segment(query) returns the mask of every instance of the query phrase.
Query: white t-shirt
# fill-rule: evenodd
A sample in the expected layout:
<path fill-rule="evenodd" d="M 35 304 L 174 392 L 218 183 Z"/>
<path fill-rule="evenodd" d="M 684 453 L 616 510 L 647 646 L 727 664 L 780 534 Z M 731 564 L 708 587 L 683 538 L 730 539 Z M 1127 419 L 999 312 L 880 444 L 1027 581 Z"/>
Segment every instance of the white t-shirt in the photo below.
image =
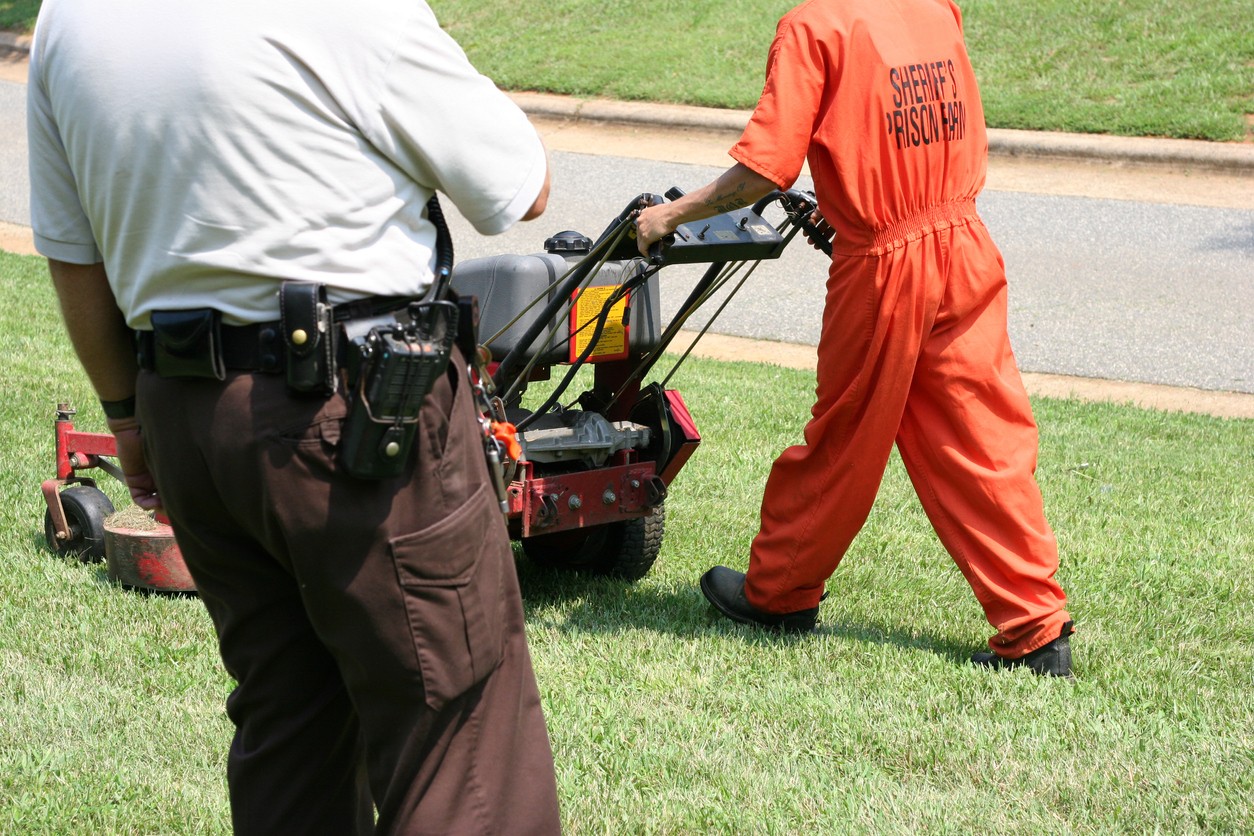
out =
<path fill-rule="evenodd" d="M 335 302 L 367 295 L 412 295 L 426 290 L 432 275 L 435 232 L 425 215 L 425 203 L 437 189 L 483 234 L 501 233 L 524 215 L 541 190 L 547 167 L 543 146 L 524 114 L 471 64 L 421 0 L 221 0 L 193 3 L 182 0 L 44 0 L 32 48 L 28 100 L 33 228 L 37 250 L 49 258 L 81 265 L 103 261 L 119 305 L 132 327 L 145 328 L 152 309 L 216 307 L 234 324 L 276 319 L 278 281 L 294 279 L 326 283 Z"/>

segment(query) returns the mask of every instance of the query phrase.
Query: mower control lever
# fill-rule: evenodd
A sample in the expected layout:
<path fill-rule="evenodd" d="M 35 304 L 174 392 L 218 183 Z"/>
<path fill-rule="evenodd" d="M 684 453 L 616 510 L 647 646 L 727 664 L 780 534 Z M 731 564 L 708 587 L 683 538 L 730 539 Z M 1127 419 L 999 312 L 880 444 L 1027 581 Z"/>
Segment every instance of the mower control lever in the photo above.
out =
<path fill-rule="evenodd" d="M 672 245 L 675 239 L 673 234 L 669 234 L 650 245 L 648 255 L 648 262 L 652 265 L 660 265 L 664 263 L 665 259 L 665 250 Z"/>

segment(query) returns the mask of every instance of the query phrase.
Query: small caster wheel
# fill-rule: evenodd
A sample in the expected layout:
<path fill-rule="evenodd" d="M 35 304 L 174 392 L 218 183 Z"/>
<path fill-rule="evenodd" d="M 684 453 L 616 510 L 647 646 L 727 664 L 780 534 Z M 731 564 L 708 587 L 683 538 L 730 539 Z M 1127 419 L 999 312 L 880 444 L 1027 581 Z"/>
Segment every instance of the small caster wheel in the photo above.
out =
<path fill-rule="evenodd" d="M 105 521 L 115 510 L 111 500 L 99 489 L 83 485 L 75 485 L 60 492 L 60 500 L 65 514 L 70 536 L 64 540 L 57 538 L 50 510 L 45 512 L 45 537 L 50 550 L 61 556 L 72 556 L 84 563 L 96 563 L 105 559 Z"/>

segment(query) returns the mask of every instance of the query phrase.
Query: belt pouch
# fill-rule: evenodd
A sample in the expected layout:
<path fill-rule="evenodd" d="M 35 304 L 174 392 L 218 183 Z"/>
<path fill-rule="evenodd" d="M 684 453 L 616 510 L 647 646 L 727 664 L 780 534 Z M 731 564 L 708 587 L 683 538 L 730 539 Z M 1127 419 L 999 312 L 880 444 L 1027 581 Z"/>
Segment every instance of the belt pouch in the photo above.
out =
<path fill-rule="evenodd" d="M 151 316 L 153 336 L 152 368 L 160 376 L 170 378 L 203 378 L 225 380 L 225 369 L 221 348 L 221 313 L 214 308 L 154 311 Z"/>
<path fill-rule="evenodd" d="M 328 395 L 335 391 L 337 370 L 333 308 L 326 302 L 326 285 L 316 283 L 284 281 L 280 289 L 281 328 L 286 347 L 286 378 L 288 389 L 294 393 Z"/>
<path fill-rule="evenodd" d="M 422 406 L 438 377 L 446 372 L 457 333 L 458 308 L 446 301 L 410 305 L 410 325 L 377 326 L 351 344 L 362 359 L 351 394 L 349 409 L 343 428 L 339 450 L 341 463 L 348 474 L 358 479 L 383 479 L 400 475 L 408 465 Z"/>

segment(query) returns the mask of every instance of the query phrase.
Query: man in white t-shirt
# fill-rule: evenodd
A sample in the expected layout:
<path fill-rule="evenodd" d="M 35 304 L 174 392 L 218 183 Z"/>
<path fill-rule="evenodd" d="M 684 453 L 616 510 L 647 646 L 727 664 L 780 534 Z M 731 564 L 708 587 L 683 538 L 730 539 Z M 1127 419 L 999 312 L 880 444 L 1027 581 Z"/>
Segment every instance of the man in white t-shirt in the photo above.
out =
<path fill-rule="evenodd" d="M 411 454 L 397 475 L 365 480 L 346 473 L 339 452 L 350 400 L 341 381 L 329 396 L 289 392 L 306 332 L 284 327 L 278 293 L 285 279 L 322 287 L 335 312 L 333 332 L 359 312 L 402 307 L 430 287 L 437 265 L 437 228 L 427 202 L 438 190 L 483 234 L 497 233 L 543 212 L 550 187 L 545 149 L 523 113 L 474 68 L 424 3 L 395 0 L 186 3 L 181 0 L 44 0 L 32 49 L 28 105 L 33 225 L 37 249 L 46 256 L 71 340 L 105 410 L 132 496 L 141 507 L 167 511 L 183 555 L 214 623 L 224 663 L 238 684 L 226 704 L 236 730 L 227 769 L 237 833 L 355 833 L 378 832 L 556 832 L 559 823 L 552 755 L 523 630 L 521 603 L 509 543 L 492 491 L 463 357 L 457 348 L 420 407 Z M 195 367 L 162 365 L 161 352 L 185 345 Z"/>

